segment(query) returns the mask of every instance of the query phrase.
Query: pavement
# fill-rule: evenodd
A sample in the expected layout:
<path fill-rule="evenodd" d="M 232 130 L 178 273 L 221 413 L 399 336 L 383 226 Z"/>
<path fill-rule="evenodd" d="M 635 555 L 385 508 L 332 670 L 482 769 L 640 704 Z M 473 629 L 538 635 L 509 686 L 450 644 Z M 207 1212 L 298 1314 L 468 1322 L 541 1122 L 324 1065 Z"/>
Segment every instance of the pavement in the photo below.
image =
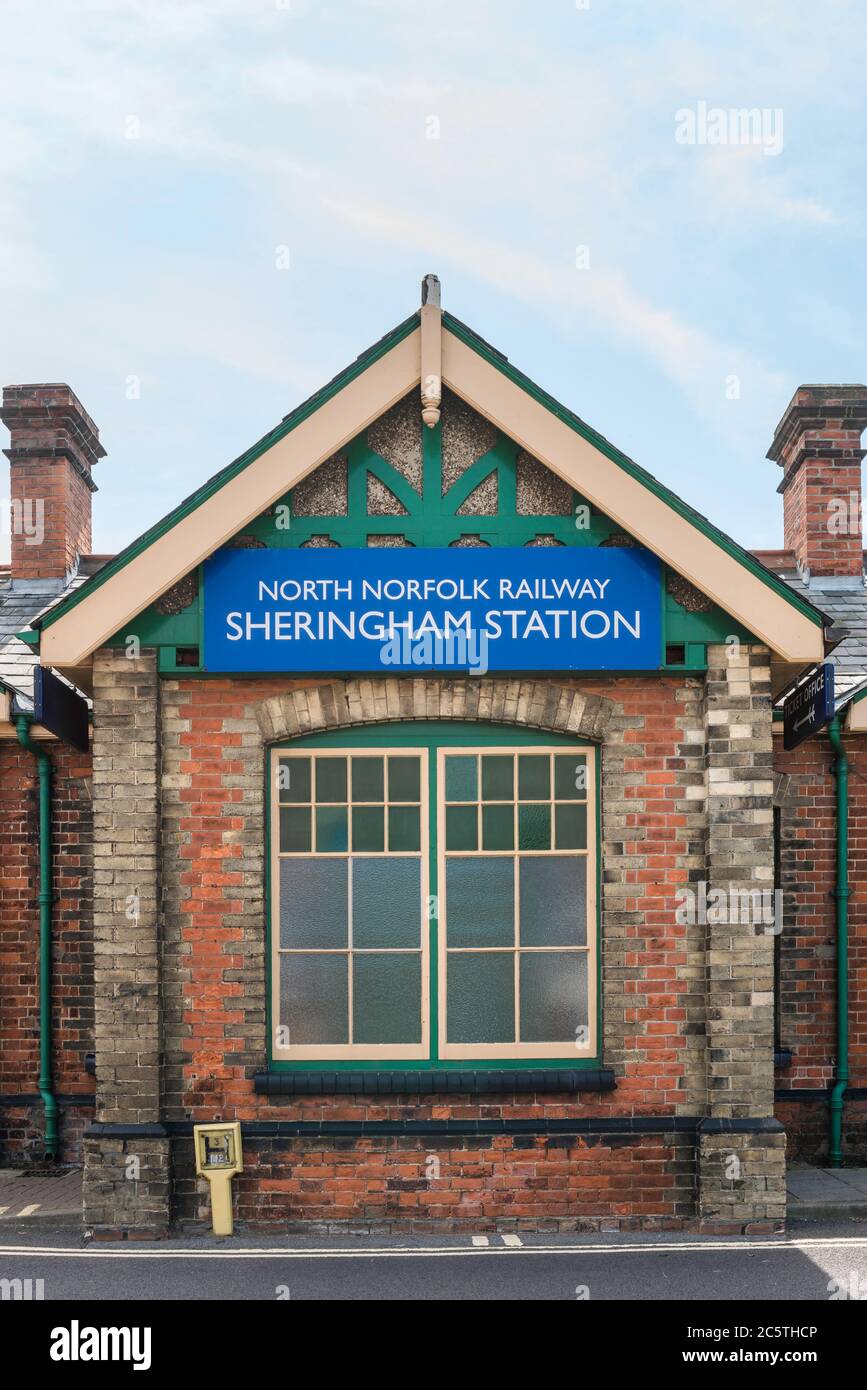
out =
<path fill-rule="evenodd" d="M 867 1220 L 867 1167 L 833 1169 L 789 1165 L 787 1172 L 788 1221 L 852 1219 Z"/>
<path fill-rule="evenodd" d="M 211 1300 L 254 1301 L 537 1301 L 724 1301 L 773 1303 L 867 1301 L 867 1229 L 856 1223 L 824 1223 L 780 1237 L 724 1238 L 661 1235 L 504 1236 L 467 1237 L 253 1237 L 242 1234 L 227 1240 L 204 1236 L 178 1238 L 159 1243 L 92 1244 L 64 1227 L 35 1229 L 23 1221 L 0 1229 L 0 1281 L 2 1296 L 81 1303 Z M 802 1322 L 782 1309 L 773 1321 Z M 19 1279 L 24 1293 L 7 1293 Z"/>
<path fill-rule="evenodd" d="M 81 1169 L 64 1170 L 52 1169 L 41 1172 L 30 1169 L 12 1169 L 0 1168 L 0 1231 L 5 1224 L 25 1221 L 31 1225 L 80 1225 L 82 1218 Z"/>

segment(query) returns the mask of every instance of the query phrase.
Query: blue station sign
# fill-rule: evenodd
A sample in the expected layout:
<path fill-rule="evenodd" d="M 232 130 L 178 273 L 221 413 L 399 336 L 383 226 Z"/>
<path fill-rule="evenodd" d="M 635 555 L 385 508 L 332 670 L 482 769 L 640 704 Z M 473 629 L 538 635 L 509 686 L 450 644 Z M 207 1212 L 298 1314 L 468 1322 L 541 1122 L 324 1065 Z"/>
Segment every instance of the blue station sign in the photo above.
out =
<path fill-rule="evenodd" d="M 572 547 L 529 548 L 363 549 L 223 549 L 206 561 L 204 573 L 204 667 L 211 672 L 376 672 L 381 674 L 455 670 L 480 674 L 490 671 L 650 670 L 661 666 L 662 612 L 660 561 L 644 549 Z"/>
<path fill-rule="evenodd" d="M 833 718 L 835 712 L 834 667 L 832 663 L 823 663 L 783 701 L 784 735 L 784 749 L 793 749 L 815 733 Z"/>

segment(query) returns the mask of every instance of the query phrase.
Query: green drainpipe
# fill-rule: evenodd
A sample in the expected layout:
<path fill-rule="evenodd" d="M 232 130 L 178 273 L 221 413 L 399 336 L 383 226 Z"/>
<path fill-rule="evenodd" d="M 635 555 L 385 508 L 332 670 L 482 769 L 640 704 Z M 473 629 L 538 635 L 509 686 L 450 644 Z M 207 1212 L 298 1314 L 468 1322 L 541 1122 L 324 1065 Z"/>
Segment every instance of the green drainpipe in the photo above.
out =
<path fill-rule="evenodd" d="M 52 966 L 52 946 L 51 929 L 52 907 L 51 775 L 52 767 L 48 754 L 31 740 L 29 731 L 31 718 L 20 714 L 15 720 L 19 744 L 36 757 L 39 777 L 39 854 L 40 884 L 38 896 L 40 919 L 39 983 L 40 1036 L 40 1069 L 38 1085 L 44 1106 L 45 1124 L 45 1157 L 55 1159 L 58 1151 L 58 1104 L 53 1090 L 52 1071 L 51 986 Z"/>
<path fill-rule="evenodd" d="M 837 1052 L 835 1076 L 830 1100 L 829 1164 L 833 1169 L 842 1166 L 842 1127 L 844 1100 L 849 1078 L 848 1039 L 848 901 L 850 894 L 848 882 L 848 762 L 842 742 L 840 720 L 835 716 L 828 727 L 829 738 L 836 755 L 834 770 L 836 781 L 836 885 L 834 890 L 836 902 L 836 970 Z"/>

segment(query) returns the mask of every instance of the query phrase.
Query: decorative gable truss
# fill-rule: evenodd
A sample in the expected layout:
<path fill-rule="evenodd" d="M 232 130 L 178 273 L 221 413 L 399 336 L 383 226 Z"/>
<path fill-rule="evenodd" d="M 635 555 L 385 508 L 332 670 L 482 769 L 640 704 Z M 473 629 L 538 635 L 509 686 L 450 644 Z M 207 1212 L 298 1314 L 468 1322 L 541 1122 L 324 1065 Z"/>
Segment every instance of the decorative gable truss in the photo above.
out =
<path fill-rule="evenodd" d="M 90 656 L 98 646 L 134 637 L 159 648 L 162 671 L 200 671 L 200 606 L 197 566 L 225 544 L 276 547 L 646 545 L 667 564 L 663 667 L 702 669 L 707 645 L 732 638 L 766 643 L 775 655 L 775 687 L 824 654 L 823 616 L 749 555 L 524 377 L 471 331 L 428 305 L 422 310 L 427 345 L 417 317 L 410 319 L 107 566 L 101 573 L 42 620 L 41 657 L 87 689 Z M 435 329 L 442 335 L 433 355 L 443 368 L 435 405 L 421 366 Z"/>

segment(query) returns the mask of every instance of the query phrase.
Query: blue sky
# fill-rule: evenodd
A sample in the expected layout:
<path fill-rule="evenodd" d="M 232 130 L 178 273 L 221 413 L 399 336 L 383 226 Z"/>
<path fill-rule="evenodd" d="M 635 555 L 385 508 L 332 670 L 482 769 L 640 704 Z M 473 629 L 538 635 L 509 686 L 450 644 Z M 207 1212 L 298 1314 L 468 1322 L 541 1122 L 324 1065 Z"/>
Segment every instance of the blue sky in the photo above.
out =
<path fill-rule="evenodd" d="M 656 0 L 399 0 L 39 0 L 4 0 L 0 127 L 0 381 L 68 381 L 99 425 L 108 456 L 96 470 L 94 549 L 119 549 L 418 305 L 421 275 L 438 272 L 446 305 L 591 424 L 748 546 L 782 545 L 778 469 L 764 458 L 781 412 L 799 382 L 864 380 L 865 219 L 863 62 L 867 9 L 860 0 Z M 768 154 L 759 144 L 679 144 L 676 113 L 699 106 L 781 112 L 782 150 Z"/>

